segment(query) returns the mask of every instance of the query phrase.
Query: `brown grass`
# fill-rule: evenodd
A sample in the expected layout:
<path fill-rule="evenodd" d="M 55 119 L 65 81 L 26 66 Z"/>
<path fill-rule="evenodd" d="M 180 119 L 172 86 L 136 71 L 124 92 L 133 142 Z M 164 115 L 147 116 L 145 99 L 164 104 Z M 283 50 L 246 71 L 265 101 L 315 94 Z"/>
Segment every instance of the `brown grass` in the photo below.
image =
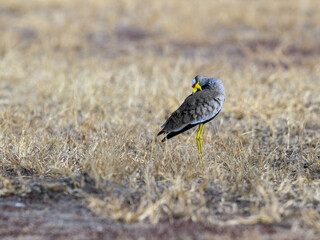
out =
<path fill-rule="evenodd" d="M 95 183 L 95 194 L 82 188 L 81 182 L 76 187 L 89 208 L 103 218 L 130 223 L 147 221 L 155 224 L 163 221 L 181 219 L 220 225 L 257 224 L 278 224 L 289 227 L 293 231 L 311 230 L 315 232 L 320 231 L 320 120 L 320 84 L 319 80 L 320 30 L 320 5 L 315 1 L 200 1 L 160 1 L 152 3 L 144 0 L 128 1 L 49 1 L 34 0 L 25 2 L 4 0 L 0 6 L 0 157 L 0 196 L 29 194 L 28 181 L 33 178 L 48 179 L 71 178 L 88 173 Z M 194 76 L 200 74 L 218 77 L 224 82 L 227 94 L 226 102 L 220 115 L 205 127 L 203 165 L 198 164 L 194 129 L 163 144 L 155 136 L 161 125 L 191 91 L 191 82 Z M 14 185 L 18 178 L 20 188 Z"/>

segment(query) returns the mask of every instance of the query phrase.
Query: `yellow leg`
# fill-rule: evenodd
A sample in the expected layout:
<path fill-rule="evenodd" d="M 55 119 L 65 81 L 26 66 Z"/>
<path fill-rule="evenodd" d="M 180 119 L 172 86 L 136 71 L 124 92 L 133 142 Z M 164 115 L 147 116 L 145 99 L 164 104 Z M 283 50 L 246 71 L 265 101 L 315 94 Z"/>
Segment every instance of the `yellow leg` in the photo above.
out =
<path fill-rule="evenodd" d="M 197 141 L 197 145 L 199 153 L 200 153 L 200 139 L 201 127 L 202 123 L 201 125 L 200 123 L 199 128 L 196 139 Z"/>
<path fill-rule="evenodd" d="M 204 129 L 204 126 L 206 125 L 202 124 L 201 125 L 201 130 L 199 140 L 200 138 L 200 150 L 201 154 L 203 154 L 202 141 L 202 137 Z"/>
<path fill-rule="evenodd" d="M 204 126 L 204 124 L 200 124 L 199 127 L 199 129 L 197 135 L 197 143 L 199 154 L 199 161 L 201 161 L 201 155 L 203 154 L 202 141 L 202 137 L 204 129 L 205 124 Z"/>

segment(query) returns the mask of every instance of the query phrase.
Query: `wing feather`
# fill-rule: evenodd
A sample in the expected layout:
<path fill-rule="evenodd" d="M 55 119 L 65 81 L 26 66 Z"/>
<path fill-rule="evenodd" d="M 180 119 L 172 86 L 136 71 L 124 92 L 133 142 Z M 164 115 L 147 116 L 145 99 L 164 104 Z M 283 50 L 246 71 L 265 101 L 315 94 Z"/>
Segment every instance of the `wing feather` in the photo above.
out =
<path fill-rule="evenodd" d="M 193 94 L 189 95 L 178 109 L 174 112 L 171 115 L 166 122 L 162 126 L 163 129 L 158 133 L 180 132 L 187 127 L 189 129 L 197 124 L 205 122 L 211 119 L 218 114 L 222 107 L 224 99 L 222 99 L 219 93 L 212 90 L 204 90 Z"/>

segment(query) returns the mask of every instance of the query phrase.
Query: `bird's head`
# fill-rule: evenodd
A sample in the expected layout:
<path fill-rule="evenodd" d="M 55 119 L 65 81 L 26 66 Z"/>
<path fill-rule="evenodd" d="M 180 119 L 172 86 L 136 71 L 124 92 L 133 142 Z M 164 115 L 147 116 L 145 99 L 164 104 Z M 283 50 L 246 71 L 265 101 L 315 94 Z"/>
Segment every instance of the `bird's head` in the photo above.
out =
<path fill-rule="evenodd" d="M 200 90 L 200 91 L 206 89 L 216 89 L 219 91 L 224 92 L 224 88 L 222 83 L 219 79 L 215 78 L 211 78 L 201 75 L 197 75 L 193 80 L 192 82 L 193 92 L 194 93 Z"/>
<path fill-rule="evenodd" d="M 202 89 L 201 84 L 200 86 L 201 80 L 205 77 L 202 75 L 197 75 L 192 81 L 193 94 L 194 93 L 198 91 L 202 91 Z"/>

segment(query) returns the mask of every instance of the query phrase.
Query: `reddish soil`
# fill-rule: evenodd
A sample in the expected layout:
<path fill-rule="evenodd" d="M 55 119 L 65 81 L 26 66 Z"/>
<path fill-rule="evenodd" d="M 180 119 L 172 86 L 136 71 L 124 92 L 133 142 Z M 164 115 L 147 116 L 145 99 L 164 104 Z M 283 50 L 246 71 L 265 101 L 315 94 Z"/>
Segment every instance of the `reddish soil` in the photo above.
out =
<path fill-rule="evenodd" d="M 199 223 L 178 219 L 171 221 L 163 221 L 156 225 L 153 225 L 148 222 L 130 224 L 101 218 L 87 208 L 87 202 L 78 194 L 76 189 L 72 185 L 72 180 L 68 179 L 59 180 L 49 179 L 36 180 L 28 182 L 26 188 L 28 189 L 27 194 L 23 193 L 3 196 L 0 199 L 0 239 L 291 239 L 320 239 L 314 233 L 295 230 L 293 228 L 294 224 L 282 225 L 264 225 L 260 224 L 252 225 L 218 226 L 203 223 Z M 93 187 L 92 182 L 88 182 L 83 186 L 82 190 L 93 193 Z M 16 184 L 16 190 L 18 191 L 22 185 Z"/>

